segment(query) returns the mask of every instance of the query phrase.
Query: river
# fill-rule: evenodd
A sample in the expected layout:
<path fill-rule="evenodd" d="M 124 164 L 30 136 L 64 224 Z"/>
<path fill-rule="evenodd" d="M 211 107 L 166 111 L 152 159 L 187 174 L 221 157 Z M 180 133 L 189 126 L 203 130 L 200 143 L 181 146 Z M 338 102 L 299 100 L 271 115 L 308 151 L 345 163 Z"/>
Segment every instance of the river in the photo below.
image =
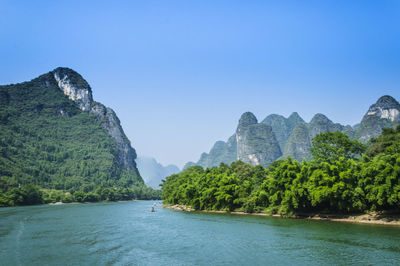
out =
<path fill-rule="evenodd" d="M 0 209 L 0 265 L 230 265 L 347 265 L 351 264 L 388 265 L 400 265 L 400 228 L 380 225 L 365 225 L 281 218 L 201 213 L 187 213 L 156 207 L 156 212 L 150 212 L 153 201 L 127 202 L 51 205 L 31 206 Z"/>

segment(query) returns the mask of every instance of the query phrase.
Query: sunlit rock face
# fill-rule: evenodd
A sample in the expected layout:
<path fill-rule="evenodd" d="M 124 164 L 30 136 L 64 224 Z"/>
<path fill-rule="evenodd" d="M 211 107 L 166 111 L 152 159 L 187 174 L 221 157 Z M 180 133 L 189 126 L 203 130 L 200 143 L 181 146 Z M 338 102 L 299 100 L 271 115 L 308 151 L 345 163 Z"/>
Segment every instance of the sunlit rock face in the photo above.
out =
<path fill-rule="evenodd" d="M 119 120 L 114 111 L 100 103 L 93 101 L 92 92 L 91 88 L 87 81 L 78 73 L 71 69 L 60 67 L 45 75 L 42 85 L 51 89 L 60 89 L 70 99 L 76 103 L 80 110 L 94 114 L 100 122 L 102 126 L 114 141 L 116 145 L 117 151 L 116 158 L 123 169 L 130 170 L 137 174 L 139 176 L 135 160 L 137 156 L 135 149 L 132 148 L 129 140 L 124 133 Z M 63 116 L 67 116 L 70 115 L 61 108 L 58 113 Z"/>
<path fill-rule="evenodd" d="M 366 142 L 370 139 L 378 137 L 381 133 L 383 128 L 394 127 L 400 124 L 400 105 L 392 96 L 385 95 L 378 99 L 376 103 L 372 105 L 364 116 L 360 124 L 357 129 L 357 136 L 361 141 Z"/>
<path fill-rule="evenodd" d="M 64 93 L 66 95 L 72 100 L 78 104 L 79 108 L 83 111 L 89 111 L 92 100 L 93 101 L 91 89 L 89 85 L 79 74 L 72 70 L 67 68 L 58 68 L 52 72 L 58 85 L 58 86 Z"/>
<path fill-rule="evenodd" d="M 125 169 L 136 170 L 136 165 L 135 160 L 137 156 L 135 150 L 131 146 L 130 142 L 124 133 L 119 120 L 114 111 L 110 108 L 106 107 L 100 103 L 92 102 L 92 106 L 90 112 L 96 115 L 102 125 L 115 142 L 118 150 L 118 161 Z"/>
<path fill-rule="evenodd" d="M 275 135 L 272 130 L 271 126 L 263 123 L 258 123 L 256 117 L 251 112 L 246 112 L 241 117 L 236 131 L 237 151 L 237 159 L 255 165 L 261 165 L 266 166 L 270 164 L 282 155 L 282 153 Z"/>
<path fill-rule="evenodd" d="M 400 109 L 400 105 L 393 97 L 386 95 L 378 99 L 377 103 L 373 104 L 369 109 L 366 115 L 369 116 L 375 116 L 380 118 L 389 120 L 393 122 L 398 122 L 399 120 Z"/>

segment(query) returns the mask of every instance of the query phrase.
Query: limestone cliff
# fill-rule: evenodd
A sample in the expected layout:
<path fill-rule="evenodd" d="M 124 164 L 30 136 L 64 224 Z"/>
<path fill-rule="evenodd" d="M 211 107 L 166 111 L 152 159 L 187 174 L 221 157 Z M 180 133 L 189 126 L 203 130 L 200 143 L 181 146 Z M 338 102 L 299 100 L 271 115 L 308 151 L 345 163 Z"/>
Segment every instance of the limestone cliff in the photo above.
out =
<path fill-rule="evenodd" d="M 56 81 L 59 88 L 61 90 L 72 100 L 78 104 L 79 108 L 83 111 L 89 111 L 93 100 L 92 96 L 92 92 L 90 87 L 88 83 L 83 79 L 81 75 L 70 69 L 66 68 L 58 68 L 53 71 L 53 76 Z"/>
<path fill-rule="evenodd" d="M 200 165 L 204 167 L 205 168 L 209 168 L 214 166 L 218 166 L 221 163 L 229 164 L 235 161 L 236 159 L 236 138 L 232 135 L 227 142 L 221 141 L 217 141 L 211 149 L 209 153 L 203 153 L 198 163 Z"/>
<path fill-rule="evenodd" d="M 124 133 L 119 120 L 114 111 L 110 108 L 104 106 L 102 103 L 92 102 L 91 105 L 90 113 L 95 114 L 101 123 L 103 127 L 112 138 L 115 142 L 116 146 L 118 150 L 118 160 L 121 166 L 126 169 L 137 171 L 135 160 L 137 156 L 136 151 L 132 148 L 129 140 Z"/>
<path fill-rule="evenodd" d="M 383 128 L 389 127 L 393 127 L 400 124 L 400 105 L 392 96 L 385 95 L 378 99 L 376 103 L 372 105 L 364 116 L 360 124 L 357 128 L 357 136 L 361 141 L 365 142 L 372 138 L 378 137 L 381 133 Z"/>
<path fill-rule="evenodd" d="M 308 126 L 309 127 L 310 135 L 310 139 L 314 138 L 317 134 L 328 132 L 342 131 L 344 128 L 344 126 L 337 123 L 334 123 L 324 115 L 319 113 L 318 112 L 311 120 Z"/>
<path fill-rule="evenodd" d="M 318 113 L 311 119 L 310 123 L 306 124 L 299 124 L 291 133 L 290 137 L 285 145 L 283 158 L 290 156 L 295 159 L 299 161 L 306 159 L 311 159 L 311 155 L 309 150 L 311 147 L 311 140 L 318 134 L 329 132 L 334 132 L 339 131 L 343 132 L 347 134 L 352 138 L 354 134 L 354 129 L 349 126 L 344 126 L 338 123 L 334 123 L 328 118 L 325 115 Z"/>
<path fill-rule="evenodd" d="M 307 160 L 311 158 L 310 150 L 309 150 L 311 146 L 311 142 L 309 130 L 306 124 L 300 124 L 295 127 L 288 140 L 285 146 L 284 152 L 282 157 L 285 158 L 289 156 L 301 162 L 303 159 L 307 159 Z"/>
<path fill-rule="evenodd" d="M 266 117 L 262 122 L 271 126 L 274 133 L 279 143 L 281 150 L 283 151 L 288 140 L 292 132 L 297 125 L 301 124 L 305 124 L 305 121 L 299 116 L 297 112 L 293 112 L 287 119 L 283 116 L 275 114 L 272 114 Z"/>
<path fill-rule="evenodd" d="M 228 164 L 228 165 L 237 160 L 237 152 L 236 135 L 234 135 L 229 138 L 227 142 L 221 141 L 217 141 L 211 149 L 209 153 L 202 153 L 198 162 L 197 163 L 191 162 L 185 163 L 184 169 L 191 166 L 198 165 L 202 166 L 204 168 L 210 168 L 215 166 L 219 166 L 222 163 Z"/>
<path fill-rule="evenodd" d="M 256 165 L 263 165 L 265 166 L 270 164 L 282 155 L 279 145 L 271 126 L 263 123 L 258 123 L 256 117 L 251 112 L 246 112 L 241 117 L 236 131 L 237 151 L 237 159 Z"/>
<path fill-rule="evenodd" d="M 71 69 L 60 67 L 40 77 L 43 86 L 52 89 L 59 89 L 71 100 L 75 102 L 80 110 L 87 112 L 96 116 L 101 123 L 102 126 L 114 141 L 118 151 L 117 160 L 123 169 L 130 170 L 139 176 L 135 161 L 137 156 L 135 151 L 131 146 L 130 142 L 124 133 L 119 120 L 114 111 L 100 103 L 93 101 L 92 90 L 87 81 L 78 73 Z M 61 108 L 59 111 L 61 115 L 69 115 Z"/>

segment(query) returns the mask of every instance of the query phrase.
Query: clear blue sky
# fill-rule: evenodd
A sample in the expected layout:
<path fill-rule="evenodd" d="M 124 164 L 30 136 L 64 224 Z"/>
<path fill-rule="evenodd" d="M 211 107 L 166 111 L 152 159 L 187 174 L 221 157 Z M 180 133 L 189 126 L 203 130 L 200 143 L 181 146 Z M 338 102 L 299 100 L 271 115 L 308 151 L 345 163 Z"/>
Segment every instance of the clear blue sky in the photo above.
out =
<path fill-rule="evenodd" d="M 244 111 L 251 111 L 261 120 L 270 113 L 277 113 L 287 116 L 295 110 L 308 122 L 316 112 L 325 113 L 331 120 L 345 124 L 358 123 L 369 106 L 384 94 L 390 94 L 400 101 L 400 1 L 337 1 L 76 1 L 30 1 L 0 0 L 0 84 L 15 83 L 32 79 L 59 66 L 70 67 L 82 74 L 92 86 L 95 100 L 113 108 L 119 116 L 126 134 L 139 155 L 153 156 L 163 164 L 174 163 L 181 167 L 187 161 L 197 161 L 201 153 L 209 150 L 216 140 L 225 140 L 235 131 L 239 117 Z"/>

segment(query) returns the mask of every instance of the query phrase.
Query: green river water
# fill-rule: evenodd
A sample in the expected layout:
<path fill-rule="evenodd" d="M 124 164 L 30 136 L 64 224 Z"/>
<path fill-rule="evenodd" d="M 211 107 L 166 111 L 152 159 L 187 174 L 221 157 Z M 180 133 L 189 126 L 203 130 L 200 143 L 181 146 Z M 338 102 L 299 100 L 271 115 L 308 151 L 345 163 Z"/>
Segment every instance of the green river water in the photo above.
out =
<path fill-rule="evenodd" d="M 400 265 L 400 228 L 376 225 L 365 225 L 266 217 L 197 213 L 187 213 L 156 207 L 156 212 L 150 212 L 153 201 L 121 202 L 109 203 L 48 205 L 8 208 L 0 208 L 0 265 L 230 265 L 395 265 Z"/>

